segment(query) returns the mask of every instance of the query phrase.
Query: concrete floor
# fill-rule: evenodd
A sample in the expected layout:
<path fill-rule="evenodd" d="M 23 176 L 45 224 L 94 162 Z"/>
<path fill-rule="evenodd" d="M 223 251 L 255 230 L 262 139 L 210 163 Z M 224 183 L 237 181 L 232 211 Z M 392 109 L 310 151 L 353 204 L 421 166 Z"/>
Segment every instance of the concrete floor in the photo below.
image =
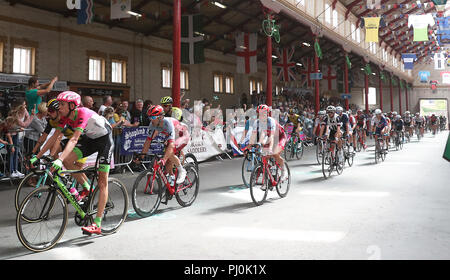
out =
<path fill-rule="evenodd" d="M 242 158 L 200 164 L 201 189 L 197 199 L 191 207 L 181 208 L 174 198 L 168 206 L 162 205 L 158 214 L 148 218 L 140 218 L 132 214 L 116 234 L 100 237 L 82 237 L 80 228 L 76 226 L 71 217 L 64 236 L 56 247 L 49 251 L 41 253 L 31 253 L 20 244 L 15 231 L 14 187 L 4 184 L 0 186 L 0 259 L 215 259 L 362 259 L 450 259 L 450 164 L 441 158 L 448 135 L 447 130 L 434 137 L 428 134 L 420 141 L 407 144 L 402 151 L 390 151 L 385 162 L 375 165 L 373 157 L 373 147 L 357 155 L 353 167 L 345 169 L 342 175 L 324 180 L 319 165 L 315 163 L 314 147 L 309 147 L 302 160 L 289 162 L 292 178 L 291 188 L 287 197 L 280 200 L 274 191 L 271 199 L 262 206 L 254 207 L 248 189 L 241 188 L 241 168 Z M 135 177 L 128 173 L 120 178 L 127 186 L 130 194 Z"/>

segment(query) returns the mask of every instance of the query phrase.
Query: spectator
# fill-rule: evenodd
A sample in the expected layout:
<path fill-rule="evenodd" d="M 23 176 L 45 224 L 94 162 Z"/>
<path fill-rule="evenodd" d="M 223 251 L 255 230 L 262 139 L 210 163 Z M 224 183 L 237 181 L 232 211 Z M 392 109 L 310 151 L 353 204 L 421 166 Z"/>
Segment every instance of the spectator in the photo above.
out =
<path fill-rule="evenodd" d="M 130 122 L 131 120 L 131 116 L 129 110 L 128 112 L 129 106 L 129 102 L 125 100 L 121 102 L 122 107 L 121 107 L 123 111 L 122 114 L 123 118 L 124 117 L 126 121 Z"/>
<path fill-rule="evenodd" d="M 108 107 L 112 106 L 113 102 L 112 97 L 108 95 L 108 96 L 103 97 L 103 105 L 100 106 L 98 113 L 99 115 L 103 115 L 104 114 L 104 110 Z"/>
<path fill-rule="evenodd" d="M 3 127 L 3 134 L 5 134 L 9 144 L 8 146 L 9 160 L 9 170 L 11 178 L 22 177 L 25 175 L 18 171 L 18 153 L 19 143 L 18 130 L 20 127 L 18 123 L 17 114 L 15 113 L 6 118 L 5 123 Z"/>
<path fill-rule="evenodd" d="M 31 152 L 40 137 L 40 136 L 44 131 L 47 124 L 46 118 L 47 112 L 47 107 L 45 102 L 39 104 L 38 108 L 38 112 L 32 119 L 32 120 L 25 133 L 24 140 L 24 148 L 27 153 Z"/>
<path fill-rule="evenodd" d="M 107 107 L 104 111 L 104 116 L 108 121 L 111 124 L 112 128 L 118 127 L 122 126 L 123 122 L 120 118 L 115 112 L 114 108 L 110 106 L 111 107 Z"/>
<path fill-rule="evenodd" d="M 93 108 L 94 103 L 93 98 L 90 96 L 83 96 L 82 101 L 83 106 L 91 110 L 93 110 L 94 106 Z"/>
<path fill-rule="evenodd" d="M 28 112 L 31 113 L 31 112 L 34 107 L 39 105 L 42 101 L 42 96 L 43 96 L 49 93 L 52 89 L 55 83 L 56 83 L 58 79 L 59 78 L 55 77 L 51 80 L 51 82 L 41 85 L 39 83 L 38 79 L 35 77 L 31 77 L 28 81 L 28 88 L 26 92 L 25 93 L 25 97 L 26 99 Z"/>
<path fill-rule="evenodd" d="M 150 122 L 147 116 L 146 111 L 143 110 L 144 104 L 144 103 L 142 99 L 138 99 L 135 103 L 135 108 L 131 113 L 131 127 L 146 126 L 148 126 Z"/>

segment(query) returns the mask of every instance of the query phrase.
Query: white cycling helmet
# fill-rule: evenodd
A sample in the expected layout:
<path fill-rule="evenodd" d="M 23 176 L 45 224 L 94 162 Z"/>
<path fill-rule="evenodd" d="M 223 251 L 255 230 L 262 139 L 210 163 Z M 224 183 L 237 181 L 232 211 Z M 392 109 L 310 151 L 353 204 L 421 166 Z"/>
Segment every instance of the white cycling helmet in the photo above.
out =
<path fill-rule="evenodd" d="M 380 109 L 376 109 L 374 113 L 377 115 L 382 114 L 382 111 Z"/>
<path fill-rule="evenodd" d="M 339 113 L 343 111 L 343 108 L 341 106 L 337 106 L 336 108 L 336 112 Z"/>

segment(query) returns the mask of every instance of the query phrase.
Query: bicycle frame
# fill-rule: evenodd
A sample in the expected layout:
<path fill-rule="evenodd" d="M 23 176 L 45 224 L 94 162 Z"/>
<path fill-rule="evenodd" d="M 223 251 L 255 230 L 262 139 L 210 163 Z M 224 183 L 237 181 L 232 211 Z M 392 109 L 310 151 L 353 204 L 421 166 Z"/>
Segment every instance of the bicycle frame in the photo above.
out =
<path fill-rule="evenodd" d="M 175 181 L 173 185 L 171 185 L 164 174 L 162 167 L 157 161 L 155 161 L 153 167 L 154 173 L 153 171 L 151 182 L 151 186 L 150 193 L 154 192 L 153 191 L 154 183 L 156 178 L 156 174 L 158 174 L 166 188 L 169 192 L 172 195 L 176 194 L 175 193 L 190 187 L 192 184 L 192 182 L 189 182 L 189 184 L 184 186 L 185 187 L 176 189 L 176 185 Z M 148 179 L 147 182 L 144 192 L 145 194 L 146 192 L 150 182 Z M 174 175 L 176 179 L 177 177 L 178 170 L 176 170 Z M 185 179 L 189 180 L 189 177 Z"/>
<path fill-rule="evenodd" d="M 269 176 L 270 182 L 272 186 L 272 187 L 277 185 L 278 183 L 278 182 L 273 176 L 270 171 L 270 169 L 268 161 L 270 158 L 270 156 L 263 156 L 262 158 L 263 168 L 263 172 L 262 176 L 263 180 L 263 184 L 264 184 L 265 176 L 266 171 Z M 274 161 L 277 167 L 280 168 L 280 167 L 276 161 Z"/>

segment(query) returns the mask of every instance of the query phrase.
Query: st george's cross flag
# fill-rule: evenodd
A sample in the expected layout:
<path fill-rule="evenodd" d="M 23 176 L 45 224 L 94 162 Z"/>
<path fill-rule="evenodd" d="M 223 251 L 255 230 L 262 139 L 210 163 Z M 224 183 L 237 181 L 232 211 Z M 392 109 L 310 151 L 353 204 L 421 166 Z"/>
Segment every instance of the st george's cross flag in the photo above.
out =
<path fill-rule="evenodd" d="M 276 55 L 278 58 L 278 63 L 274 64 L 277 70 L 277 77 L 279 81 L 287 82 L 296 80 L 295 73 L 295 71 L 296 63 L 292 61 L 292 58 L 295 51 L 295 49 L 293 46 L 289 47 L 280 49 L 278 48 L 275 49 Z"/>
<path fill-rule="evenodd" d="M 203 22 L 203 18 L 201 14 L 197 14 L 193 15 L 188 15 L 182 16 L 181 21 L 181 64 L 197 64 L 205 62 L 204 51 L 204 40 L 202 30 Z"/>
<path fill-rule="evenodd" d="M 111 0 L 111 11 L 110 18 L 113 19 L 129 18 L 132 15 L 127 12 L 131 11 L 131 0 Z"/>
<path fill-rule="evenodd" d="M 93 10 L 94 5 L 93 0 L 81 0 L 81 3 L 80 8 L 77 12 L 77 24 L 89 24 L 93 22 L 94 16 L 94 8 Z"/>
<path fill-rule="evenodd" d="M 248 33 L 240 32 L 236 37 L 235 42 L 236 40 L 236 48 L 235 50 L 236 54 L 237 66 L 237 73 L 246 73 L 244 74 L 254 73 L 258 71 L 257 66 L 257 33 Z"/>

